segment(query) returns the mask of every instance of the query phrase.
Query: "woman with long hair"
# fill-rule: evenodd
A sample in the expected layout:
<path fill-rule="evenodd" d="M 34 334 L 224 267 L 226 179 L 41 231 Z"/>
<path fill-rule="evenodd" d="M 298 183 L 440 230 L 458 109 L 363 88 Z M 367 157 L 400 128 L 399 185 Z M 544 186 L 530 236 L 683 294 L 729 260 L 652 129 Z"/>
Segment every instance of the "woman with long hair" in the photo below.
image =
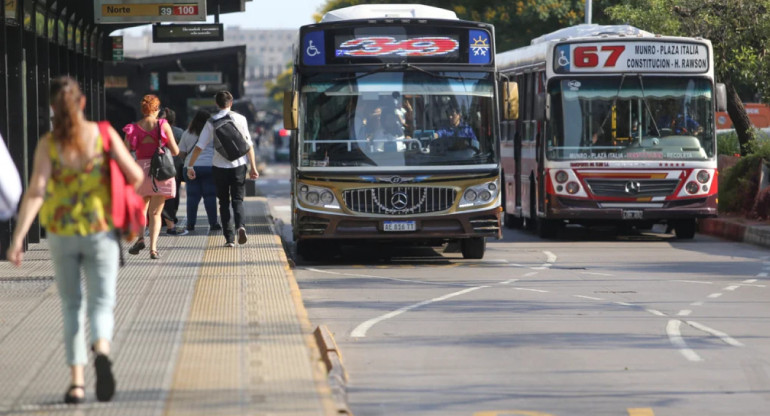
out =
<path fill-rule="evenodd" d="M 149 212 L 150 259 L 159 259 L 160 255 L 157 248 L 157 243 L 162 223 L 162 211 L 166 199 L 173 198 L 176 193 L 176 179 L 173 177 L 163 181 L 153 180 L 149 173 L 152 156 L 158 146 L 166 146 L 174 157 L 180 152 L 170 125 L 166 120 L 158 117 L 161 109 L 159 97 L 149 94 L 144 96 L 141 105 L 141 110 L 144 116 L 139 121 L 127 125 L 122 129 L 126 134 L 126 145 L 135 152 L 137 161 L 144 171 L 145 179 L 138 191 L 139 195 L 143 196 L 145 203 L 145 212 Z M 129 250 L 129 254 L 136 255 L 146 247 L 143 231 Z"/>
<path fill-rule="evenodd" d="M 102 137 L 97 123 L 87 121 L 83 112 L 86 100 L 76 81 L 69 77 L 60 77 L 51 81 L 50 100 L 53 115 L 53 130 L 42 137 L 35 152 L 33 169 L 28 188 L 22 200 L 17 224 L 6 256 L 15 266 L 20 266 L 23 259 L 23 241 L 36 215 L 40 211 L 40 223 L 46 228 L 50 253 L 53 261 L 55 278 L 62 307 L 65 351 L 70 370 L 71 383 L 64 397 L 65 403 L 80 403 L 85 400 L 84 365 L 88 362 L 81 285 L 81 267 L 85 275 L 91 346 L 95 354 L 96 394 L 98 401 L 109 401 L 115 392 L 115 381 L 109 356 L 114 324 L 114 311 L 116 286 L 119 264 L 119 238 L 114 231 L 110 213 L 111 195 L 108 157 L 115 160 L 129 182 L 137 186 L 144 180 L 142 170 L 133 159 L 116 131 L 109 126 L 109 137 Z M 103 140 L 111 141 L 109 156 L 104 151 Z"/>
<path fill-rule="evenodd" d="M 216 187 L 213 176 L 212 160 L 214 153 L 213 144 L 208 145 L 201 153 L 195 162 L 193 168 L 196 174 L 195 179 L 190 179 L 187 175 L 188 162 L 202 130 L 207 121 L 211 118 L 211 114 L 205 110 L 198 110 L 187 129 L 182 135 L 180 142 L 180 149 L 187 154 L 183 170 L 186 181 L 187 203 L 187 230 L 194 231 L 197 220 L 197 213 L 200 200 L 203 199 L 204 205 L 208 220 L 210 230 L 221 230 L 221 226 L 217 220 L 217 206 Z"/>

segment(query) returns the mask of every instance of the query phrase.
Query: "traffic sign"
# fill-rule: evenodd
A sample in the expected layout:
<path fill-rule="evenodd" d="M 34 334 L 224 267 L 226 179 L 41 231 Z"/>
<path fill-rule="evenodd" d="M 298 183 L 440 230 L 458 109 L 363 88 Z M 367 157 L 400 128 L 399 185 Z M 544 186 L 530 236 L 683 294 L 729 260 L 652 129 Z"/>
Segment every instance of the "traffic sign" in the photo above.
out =
<path fill-rule="evenodd" d="M 206 0 L 179 0 L 163 2 L 156 0 L 94 0 L 94 10 L 95 22 L 100 24 L 149 23 L 189 21 L 206 21 Z"/>
<path fill-rule="evenodd" d="M 223 24 L 219 23 L 213 24 L 181 24 L 153 25 L 153 42 L 157 43 L 170 42 L 192 42 L 215 41 L 224 41 L 224 33 Z"/>

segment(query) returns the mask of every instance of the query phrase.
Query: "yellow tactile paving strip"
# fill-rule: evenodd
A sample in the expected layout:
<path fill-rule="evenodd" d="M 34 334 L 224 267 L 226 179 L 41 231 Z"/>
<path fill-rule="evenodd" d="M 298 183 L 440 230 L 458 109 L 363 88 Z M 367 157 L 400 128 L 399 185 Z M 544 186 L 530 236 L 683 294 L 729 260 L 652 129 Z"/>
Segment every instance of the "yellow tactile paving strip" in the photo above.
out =
<path fill-rule="evenodd" d="M 312 348 L 310 326 L 279 239 L 272 231 L 266 219 L 264 199 L 255 198 L 246 203 L 247 214 L 252 214 L 247 221 L 249 240 L 246 245 L 229 248 L 223 247 L 224 239 L 219 235 L 209 237 L 184 332 L 165 412 L 168 416 L 185 415 L 329 415 L 334 413 L 321 370 L 316 349 Z"/>

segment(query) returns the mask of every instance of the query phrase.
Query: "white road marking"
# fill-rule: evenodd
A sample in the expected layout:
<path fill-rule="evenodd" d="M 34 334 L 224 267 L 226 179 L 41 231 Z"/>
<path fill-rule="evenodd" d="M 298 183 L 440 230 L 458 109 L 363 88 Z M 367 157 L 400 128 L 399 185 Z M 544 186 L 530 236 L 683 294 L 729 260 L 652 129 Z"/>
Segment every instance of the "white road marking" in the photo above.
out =
<path fill-rule="evenodd" d="M 549 251 L 545 251 L 543 252 L 546 256 L 546 262 L 549 263 L 555 263 L 557 259 L 557 256 L 553 253 Z"/>
<path fill-rule="evenodd" d="M 681 316 L 689 316 L 692 312 L 692 310 L 682 310 L 676 315 Z"/>
<path fill-rule="evenodd" d="M 687 324 L 695 328 L 713 335 L 718 337 L 724 342 L 730 345 L 738 347 L 742 347 L 745 345 L 731 337 L 725 333 L 698 323 L 694 321 L 686 321 Z"/>
<path fill-rule="evenodd" d="M 752 284 L 750 283 L 754 283 L 758 280 L 756 279 L 746 279 L 748 280 L 744 280 L 743 283 Z"/>
<path fill-rule="evenodd" d="M 689 348 L 682 337 L 681 338 L 680 328 L 682 321 L 675 319 L 670 319 L 667 324 L 666 331 L 670 341 L 687 360 L 695 362 L 702 361 L 702 359 L 696 352 Z"/>
<path fill-rule="evenodd" d="M 604 299 L 595 297 L 580 295 L 573 295 L 574 297 L 586 299 L 591 300 L 601 301 Z"/>
<path fill-rule="evenodd" d="M 580 274 L 590 275 L 603 276 L 613 276 L 613 274 L 604 273 L 594 272 L 580 272 Z"/>
<path fill-rule="evenodd" d="M 509 279 L 511 280 L 504 281 L 499 284 L 504 285 L 508 284 L 513 283 L 519 280 L 520 279 Z"/>
<path fill-rule="evenodd" d="M 689 305 L 693 306 L 702 306 L 704 303 L 701 301 L 697 301 L 699 302 L 694 302 Z"/>
<path fill-rule="evenodd" d="M 360 338 L 365 337 L 368 330 L 376 324 L 383 321 L 397 316 L 413 309 L 433 303 L 438 302 L 483 288 L 487 288 L 490 286 L 477 286 L 448 294 L 443 296 L 431 299 L 407 306 L 364 322 L 356 327 L 351 333 L 351 337 L 356 338 Z"/>
<path fill-rule="evenodd" d="M 733 286 L 728 286 L 722 289 L 728 291 L 733 291 L 740 287 L 740 285 L 731 285 Z"/>
<path fill-rule="evenodd" d="M 623 306 L 634 306 L 633 304 L 625 302 L 621 302 L 617 301 L 612 303 Z"/>
<path fill-rule="evenodd" d="M 529 277 L 537 274 L 539 272 L 529 272 L 525 274 L 524 273 L 523 277 Z"/>
<path fill-rule="evenodd" d="M 722 296 L 722 293 L 713 293 L 709 295 L 706 297 L 714 299 L 719 297 Z"/>
<path fill-rule="evenodd" d="M 515 288 L 516 290 L 527 291 L 543 293 L 549 293 L 549 291 L 545 290 L 535 289 L 529 288 L 525 288 L 517 287 Z"/>
<path fill-rule="evenodd" d="M 706 284 L 713 284 L 713 282 L 707 281 L 701 281 L 683 280 L 674 280 L 672 281 L 679 282 L 687 283 Z"/>
<path fill-rule="evenodd" d="M 644 309 L 648 312 L 654 315 L 666 317 L 664 316 L 668 316 L 666 314 L 660 311 L 653 309 Z"/>

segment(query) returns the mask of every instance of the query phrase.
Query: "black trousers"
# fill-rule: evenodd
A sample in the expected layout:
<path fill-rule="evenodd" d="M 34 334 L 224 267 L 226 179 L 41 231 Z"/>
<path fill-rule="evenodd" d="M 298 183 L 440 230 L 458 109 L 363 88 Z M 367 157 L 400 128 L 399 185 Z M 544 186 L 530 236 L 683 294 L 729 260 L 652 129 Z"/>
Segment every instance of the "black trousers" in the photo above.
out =
<path fill-rule="evenodd" d="M 235 168 L 224 168 L 212 167 L 213 175 L 217 193 L 217 197 L 219 202 L 220 216 L 223 228 L 223 233 L 227 242 L 234 242 L 235 230 L 240 227 L 245 227 L 243 199 L 245 195 L 245 182 L 248 165 L 243 165 Z M 229 209 L 232 207 L 234 225 L 230 225 L 231 214 Z"/>

